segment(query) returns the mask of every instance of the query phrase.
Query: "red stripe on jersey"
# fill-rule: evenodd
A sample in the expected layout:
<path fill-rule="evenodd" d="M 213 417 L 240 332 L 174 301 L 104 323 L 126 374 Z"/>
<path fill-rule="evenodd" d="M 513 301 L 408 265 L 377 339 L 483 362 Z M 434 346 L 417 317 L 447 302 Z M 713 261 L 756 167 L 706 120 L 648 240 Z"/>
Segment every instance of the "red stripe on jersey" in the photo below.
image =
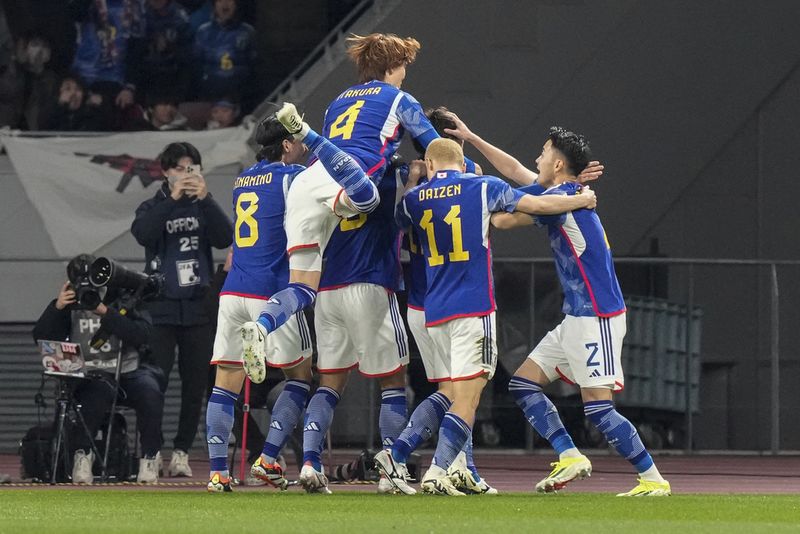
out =
<path fill-rule="evenodd" d="M 371 175 L 386 163 L 386 162 L 385 158 L 381 158 L 378 163 L 377 163 L 371 168 L 364 172 L 369 176 L 373 176 Z M 381 154 L 385 148 L 385 144 L 383 149 L 381 150 Z"/>
<path fill-rule="evenodd" d="M 489 311 L 485 311 L 470 313 L 453 315 L 436 321 L 430 322 L 426 322 L 426 327 L 436 326 L 455 319 L 473 317 L 480 317 L 488 315 L 495 311 L 494 305 Z"/>
<path fill-rule="evenodd" d="M 493 311 L 496 307 L 493 289 L 492 264 L 491 246 L 490 242 L 487 238 L 487 269 L 488 287 L 490 306 Z"/>
<path fill-rule="evenodd" d="M 407 304 L 407 308 L 415 310 L 424 312 L 424 308 L 422 307 L 418 307 L 411 304 Z"/>
<path fill-rule="evenodd" d="M 317 290 L 318 294 L 319 292 L 328 291 L 339 289 L 350 285 L 352 284 L 348 283 L 346 284 L 335 285 L 333 286 L 321 287 Z"/>
<path fill-rule="evenodd" d="M 245 293 L 233 292 L 229 291 L 225 291 L 220 293 L 220 297 L 227 295 L 256 299 L 261 300 L 268 300 L 272 297 L 270 296 L 258 295 Z"/>
<path fill-rule="evenodd" d="M 315 248 L 319 248 L 319 244 L 318 243 L 314 243 L 312 244 L 304 244 L 295 246 L 288 249 L 287 250 L 287 254 L 291 254 L 293 252 L 300 249 Z"/>
<path fill-rule="evenodd" d="M 392 135 L 385 140 L 383 145 L 379 153 L 382 154 L 384 153 L 390 141 L 391 141 L 395 140 L 401 126 L 399 122 Z"/>
<path fill-rule="evenodd" d="M 591 285 L 585 272 L 579 256 L 576 251 L 572 242 L 562 226 L 560 226 L 559 230 L 567 242 L 579 268 L 582 277 L 586 285 L 595 313 L 599 315 L 599 310 L 594 295 Z"/>
<path fill-rule="evenodd" d="M 473 379 L 488 373 L 488 371 L 483 370 L 479 372 L 472 375 L 467 376 L 463 377 L 457 377 L 450 379 L 454 382 L 459 381 L 463 381 Z"/>

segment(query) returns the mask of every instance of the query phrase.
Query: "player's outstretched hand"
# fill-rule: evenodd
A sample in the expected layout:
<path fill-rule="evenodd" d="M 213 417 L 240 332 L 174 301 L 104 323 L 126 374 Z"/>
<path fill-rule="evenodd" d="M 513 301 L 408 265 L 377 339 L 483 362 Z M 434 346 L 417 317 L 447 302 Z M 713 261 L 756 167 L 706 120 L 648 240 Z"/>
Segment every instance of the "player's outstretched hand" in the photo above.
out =
<path fill-rule="evenodd" d="M 582 184 L 598 179 L 603 173 L 604 167 L 599 161 L 590 161 L 587 166 L 577 177 L 578 182 Z"/>
<path fill-rule="evenodd" d="M 595 192 L 588 186 L 585 186 L 581 188 L 580 194 L 581 198 L 585 200 L 585 208 L 590 209 L 594 209 L 597 204 L 597 200 Z"/>
<path fill-rule="evenodd" d="M 476 136 L 461 119 L 453 112 L 449 112 L 448 115 L 455 123 L 456 127 L 455 129 L 444 128 L 444 132 L 465 141 L 469 142 Z"/>

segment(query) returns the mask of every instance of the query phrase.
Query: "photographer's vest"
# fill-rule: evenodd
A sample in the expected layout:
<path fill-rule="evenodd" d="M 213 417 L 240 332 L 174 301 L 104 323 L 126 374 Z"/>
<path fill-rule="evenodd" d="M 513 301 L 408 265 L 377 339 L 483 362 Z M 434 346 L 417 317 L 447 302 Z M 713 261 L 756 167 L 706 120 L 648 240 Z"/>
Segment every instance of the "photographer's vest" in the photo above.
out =
<path fill-rule="evenodd" d="M 202 298 L 211 278 L 209 252 L 209 246 L 205 237 L 204 224 L 200 206 L 183 198 L 172 211 L 165 224 L 161 246 L 157 256 L 158 270 L 165 275 L 165 284 L 163 297 L 168 299 L 187 300 Z"/>
<path fill-rule="evenodd" d="M 89 310 L 72 310 L 71 315 L 71 327 L 70 341 L 80 344 L 82 354 L 85 361 L 86 371 L 104 371 L 114 374 L 121 344 L 120 340 L 115 336 L 111 336 L 107 342 L 99 349 L 91 349 L 90 342 L 95 333 L 99 330 L 102 318 Z M 139 357 L 137 349 L 123 345 L 122 364 L 121 372 L 126 373 L 137 369 Z"/>

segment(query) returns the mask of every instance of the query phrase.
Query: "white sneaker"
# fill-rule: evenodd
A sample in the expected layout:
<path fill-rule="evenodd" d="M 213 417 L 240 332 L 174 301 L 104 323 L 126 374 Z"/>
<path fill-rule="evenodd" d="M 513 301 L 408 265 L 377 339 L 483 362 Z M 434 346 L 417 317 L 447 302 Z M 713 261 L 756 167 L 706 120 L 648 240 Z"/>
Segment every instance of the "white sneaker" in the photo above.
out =
<path fill-rule="evenodd" d="M 192 471 L 189 462 L 189 458 L 188 453 L 176 448 L 173 452 L 168 469 L 169 477 L 192 477 Z"/>
<path fill-rule="evenodd" d="M 306 464 L 301 469 L 299 478 L 299 482 L 304 489 L 309 493 L 315 493 L 330 494 L 332 493 L 328 487 L 328 479 L 325 475 L 324 472 L 315 470 L 312 465 Z"/>
<path fill-rule="evenodd" d="M 146 484 L 158 484 L 158 468 L 160 461 L 160 452 L 155 457 L 151 458 L 144 457 L 140 459 L 139 466 L 139 471 L 137 477 L 137 483 Z"/>
<path fill-rule="evenodd" d="M 389 480 L 385 475 L 381 474 L 377 486 L 377 494 L 397 494 L 400 492 L 395 487 Z"/>
<path fill-rule="evenodd" d="M 261 383 L 265 380 L 267 372 L 265 342 L 267 333 L 261 325 L 256 322 L 246 322 L 241 328 L 241 333 L 243 348 L 243 367 L 246 374 L 253 383 Z"/>
<path fill-rule="evenodd" d="M 407 495 L 413 495 L 417 493 L 415 489 L 410 486 L 407 481 L 407 470 L 405 465 L 394 460 L 390 451 L 383 449 L 374 458 L 375 465 L 390 484 L 400 492 Z M 378 493 L 381 493 L 380 481 Z"/>
<path fill-rule="evenodd" d="M 423 477 L 421 485 L 423 493 L 437 495 L 465 496 L 465 493 L 461 492 L 453 485 L 452 481 L 445 471 L 439 467 L 435 466 L 431 466 Z"/>
<path fill-rule="evenodd" d="M 455 487 L 461 492 L 469 494 L 498 495 L 498 490 L 492 487 L 482 478 L 476 479 L 473 473 L 468 468 L 457 463 L 453 463 L 446 473 Z"/>
<path fill-rule="evenodd" d="M 72 482 L 78 484 L 83 484 L 92 485 L 94 476 L 92 468 L 94 460 L 94 455 L 92 451 L 87 454 L 82 450 L 77 450 L 74 455 L 73 461 Z"/>
<path fill-rule="evenodd" d="M 303 140 L 307 135 L 310 128 L 303 120 L 303 116 L 299 114 L 294 104 L 286 102 L 276 113 L 276 117 L 288 132 L 293 135 L 296 140 Z"/>

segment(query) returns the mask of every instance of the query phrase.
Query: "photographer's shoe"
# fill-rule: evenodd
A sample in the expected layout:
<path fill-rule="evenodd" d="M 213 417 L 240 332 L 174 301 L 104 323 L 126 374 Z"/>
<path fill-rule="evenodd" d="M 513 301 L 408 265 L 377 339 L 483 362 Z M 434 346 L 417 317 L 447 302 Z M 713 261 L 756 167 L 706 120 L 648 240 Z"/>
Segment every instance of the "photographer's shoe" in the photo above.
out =
<path fill-rule="evenodd" d="M 84 484 L 89 485 L 93 483 L 93 473 L 92 468 L 94 459 L 94 455 L 92 451 L 87 454 L 82 450 L 76 450 L 73 460 L 72 482 L 76 484 Z"/>
<path fill-rule="evenodd" d="M 303 140 L 309 132 L 310 128 L 308 124 L 303 121 L 303 117 L 298 112 L 294 104 L 288 102 L 283 104 L 282 108 L 276 112 L 276 117 L 288 132 L 293 135 L 296 140 Z"/>
<path fill-rule="evenodd" d="M 139 469 L 137 477 L 137 483 L 144 484 L 158 484 L 158 479 L 159 453 L 156 456 L 151 458 L 143 457 L 140 460 L 139 465 Z"/>
<path fill-rule="evenodd" d="M 168 473 L 170 477 L 192 477 L 192 471 L 189 465 L 188 453 L 185 452 L 179 449 L 175 449 L 173 452 L 168 469 Z"/>
<path fill-rule="evenodd" d="M 207 491 L 210 493 L 232 492 L 231 481 L 230 476 L 224 476 L 219 472 L 213 472 L 207 485 Z"/>
<path fill-rule="evenodd" d="M 243 348 L 243 368 L 247 376 L 252 382 L 257 384 L 261 383 L 265 380 L 267 372 L 266 361 L 266 351 L 265 347 L 266 333 L 261 325 L 256 322 L 247 322 L 242 325 L 241 329 L 241 333 Z"/>

